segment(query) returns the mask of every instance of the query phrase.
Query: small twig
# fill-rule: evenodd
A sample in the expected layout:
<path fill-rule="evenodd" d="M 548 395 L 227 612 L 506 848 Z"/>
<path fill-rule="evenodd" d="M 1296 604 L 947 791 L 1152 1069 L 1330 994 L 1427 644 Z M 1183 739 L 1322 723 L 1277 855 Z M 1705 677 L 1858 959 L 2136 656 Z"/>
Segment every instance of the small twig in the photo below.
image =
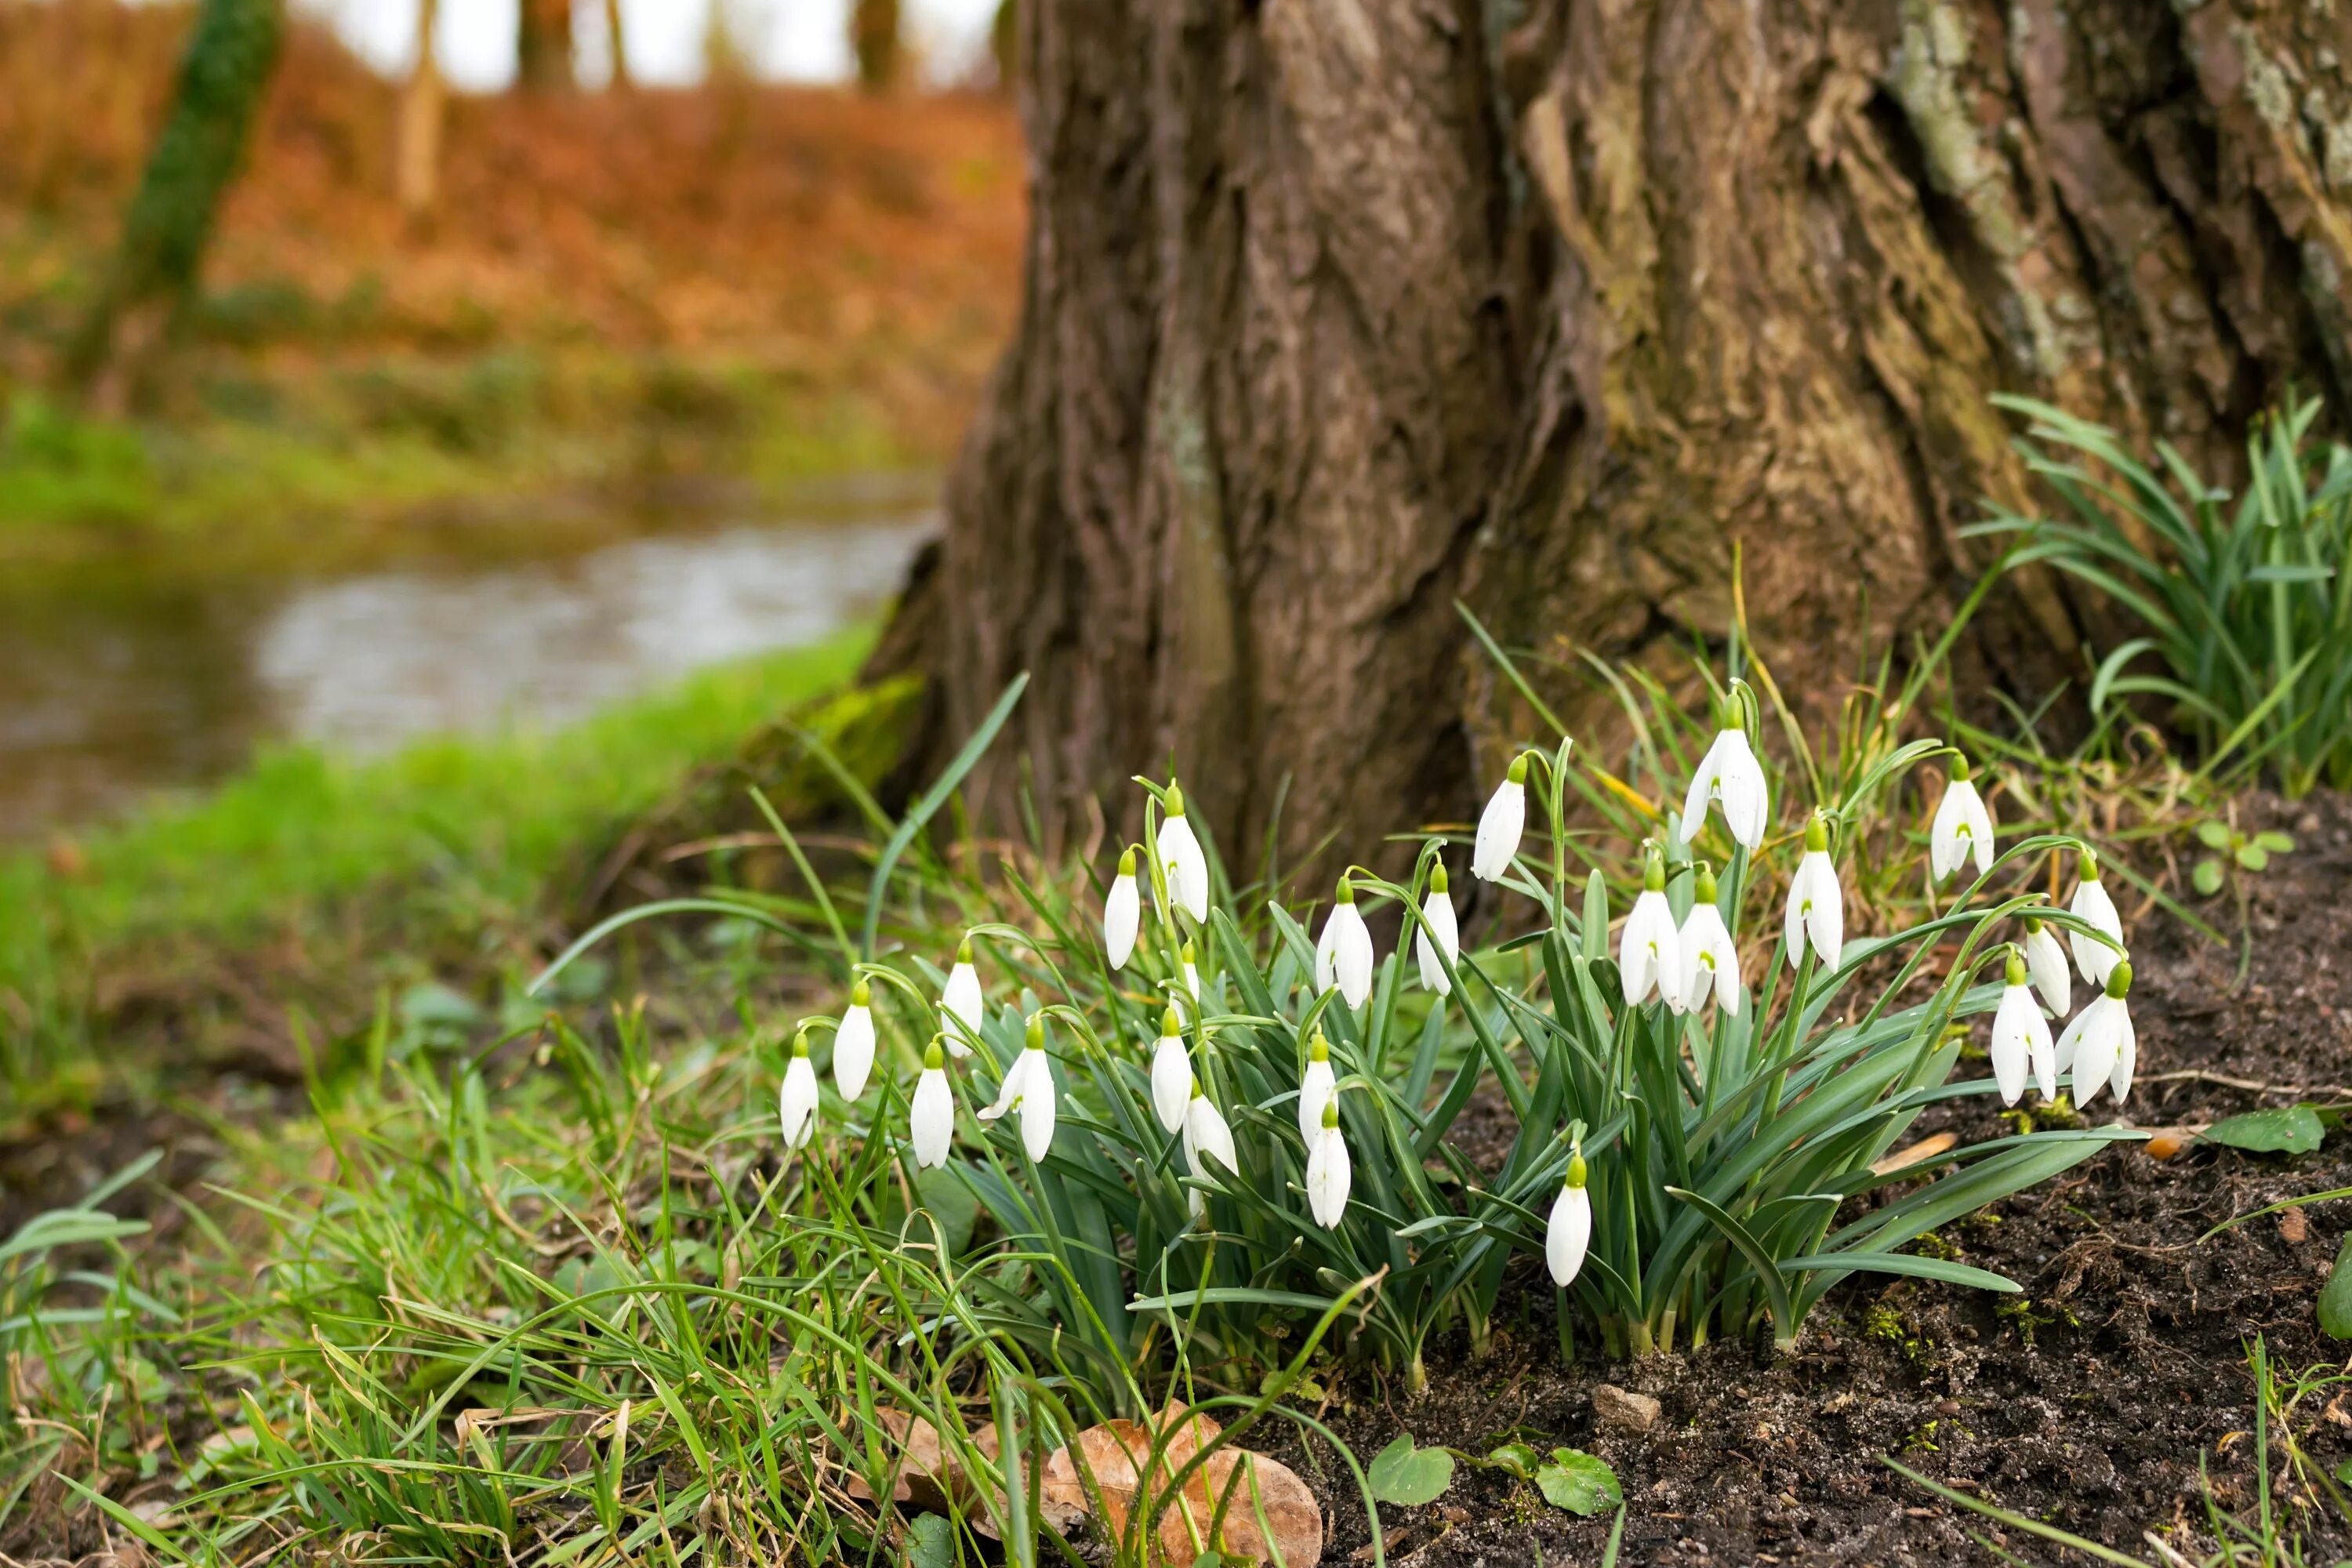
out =
<path fill-rule="evenodd" d="M 2201 1069 L 2181 1069 L 2174 1071 L 2139 1076 L 2137 1081 L 2144 1083 L 2198 1081 L 2258 1094 L 2324 1095 L 2340 1099 L 2352 1098 L 2352 1087 L 2322 1085 L 2271 1084 L 2231 1077 Z"/>

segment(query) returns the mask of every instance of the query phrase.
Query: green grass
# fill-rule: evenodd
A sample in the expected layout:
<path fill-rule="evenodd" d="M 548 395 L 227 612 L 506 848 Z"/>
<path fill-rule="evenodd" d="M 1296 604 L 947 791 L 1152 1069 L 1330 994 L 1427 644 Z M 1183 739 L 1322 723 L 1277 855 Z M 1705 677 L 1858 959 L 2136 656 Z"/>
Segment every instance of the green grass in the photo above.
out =
<path fill-rule="evenodd" d="M 596 834 L 657 803 L 693 765 L 726 757 L 759 722 L 847 679 L 870 644 L 871 628 L 861 627 L 812 647 L 786 649 L 698 672 L 677 687 L 624 702 L 570 729 L 425 742 L 385 759 L 353 763 L 305 748 L 273 752 L 236 780 L 191 803 L 161 806 L 81 841 L 82 869 L 62 878 L 30 850 L 0 857 L 0 1082 L 25 1084 L 61 1046 L 86 1043 L 86 981 L 100 963 L 158 946 L 227 947 L 270 932 L 323 922 L 358 900 L 367 904 L 365 925 L 422 948 L 528 917 L 550 874 Z"/>

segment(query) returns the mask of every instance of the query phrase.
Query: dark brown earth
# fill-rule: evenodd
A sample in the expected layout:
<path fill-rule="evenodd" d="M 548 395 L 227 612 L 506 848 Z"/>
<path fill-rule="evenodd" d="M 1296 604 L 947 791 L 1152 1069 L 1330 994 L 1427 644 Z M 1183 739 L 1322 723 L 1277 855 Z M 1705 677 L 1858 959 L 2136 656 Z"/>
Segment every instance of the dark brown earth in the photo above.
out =
<path fill-rule="evenodd" d="M 1998 1561 L 1969 1530 L 2032 1562 L 2083 1559 L 1951 1506 L 1883 1468 L 1883 1455 L 2004 1508 L 2156 1561 L 2147 1531 L 2193 1559 L 2210 1550 L 2199 1464 L 2225 1510 L 2253 1512 L 2256 1392 L 2245 1352 L 2259 1335 L 2282 1374 L 2352 1365 L 2315 1325 L 2314 1300 L 2352 1219 L 2352 1199 L 2256 1220 L 2200 1245 L 2213 1225 L 2279 1200 L 2352 1184 L 2352 1134 L 2332 1131 L 2316 1154 L 2286 1158 L 2198 1144 L 2167 1163 L 2134 1145 L 1942 1233 L 1968 1262 L 2008 1274 L 2026 1294 L 2002 1300 L 1922 1281 L 1853 1285 L 1832 1293 L 1789 1359 L 1727 1343 L 1634 1365 L 1559 1364 L 1548 1289 L 1525 1292 L 1540 1311 L 1480 1361 L 1450 1345 L 1433 1355 L 1424 1396 L 1361 1383 L 1339 1390 L 1328 1420 L 1363 1459 L 1406 1430 L 1419 1441 L 1483 1453 L 1507 1436 L 1590 1449 L 1615 1467 L 1628 1498 L 1623 1563 L 1947 1563 Z M 2200 1072 L 2265 1085 L 2302 1086 L 2325 1103 L 2352 1100 L 2326 1086 L 2352 1085 L 2352 802 L 2340 797 L 2269 810 L 2300 847 L 2251 885 L 2252 972 L 2233 993 L 2237 955 L 2156 914 L 2136 922 L 2134 1009 L 2142 1058 L 2127 1116 L 2146 1128 L 2199 1122 L 2298 1098 L 2181 1076 Z M 1548 1506 L 1530 1485 L 1465 1465 L 1436 1504 L 1383 1510 L 1390 1563 L 1425 1568 L 1599 1562 L 1610 1520 L 1578 1521 Z M 2271 1430 L 2273 1492 L 2315 1564 L 2352 1555 L 2352 1525 L 2288 1474 L 2282 1444 L 2289 1430 L 2320 1473 L 2352 1457 L 2352 1397 L 2332 1403 L 2350 1384 L 2319 1389 Z M 1370 1560 L 1367 1519 L 1328 1447 L 1282 1455 L 1312 1479 L 1329 1509 L 1328 1563 Z M 1644 1436 L 1597 1429 L 1592 1391 L 1609 1381 L 1659 1399 L 1663 1415 Z M 1966 1142 L 2004 1131 L 1989 1110 L 1973 1110 L 1948 1123 Z M 2201 911 L 2235 932 L 2227 895 Z"/>

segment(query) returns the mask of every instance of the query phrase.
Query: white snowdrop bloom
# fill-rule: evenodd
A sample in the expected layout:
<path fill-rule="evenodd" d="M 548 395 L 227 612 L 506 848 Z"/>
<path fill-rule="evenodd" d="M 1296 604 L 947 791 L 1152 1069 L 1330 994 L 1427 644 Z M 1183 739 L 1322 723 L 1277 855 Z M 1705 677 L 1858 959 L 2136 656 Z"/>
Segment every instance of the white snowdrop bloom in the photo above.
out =
<path fill-rule="evenodd" d="M 927 1048 L 924 1066 L 911 1100 L 909 1137 L 918 1169 L 941 1167 L 947 1160 L 952 1137 L 954 1105 L 945 1069 L 940 1040 L 935 1038 Z"/>
<path fill-rule="evenodd" d="M 1318 994 L 1337 984 L 1349 1007 L 1360 1006 L 1370 994 L 1374 963 L 1371 936 L 1356 905 L 1352 880 L 1343 874 L 1338 884 L 1336 900 L 1327 920 L 1317 947 L 1315 981 Z"/>
<path fill-rule="evenodd" d="M 978 1040 L 986 1016 L 986 1007 L 973 960 L 971 938 L 966 937 L 960 944 L 954 964 L 944 987 L 940 1003 L 944 1040 L 950 1055 L 959 1058 L 969 1056 Z"/>
<path fill-rule="evenodd" d="M 1448 875 L 1442 861 L 1433 866 L 1427 893 L 1422 904 L 1422 915 L 1427 924 L 1417 931 L 1415 952 L 1423 986 L 1440 996 L 1449 995 L 1451 985 L 1444 963 L 1459 962 L 1459 937 L 1457 919 L 1450 897 Z"/>
<path fill-rule="evenodd" d="M 1103 923 L 1106 955 L 1110 967 L 1115 971 L 1124 967 L 1133 954 L 1140 924 L 1140 897 L 1136 850 L 1130 847 L 1122 853 L 1117 875 L 1106 898 Z"/>
<path fill-rule="evenodd" d="M 1699 1013 L 1712 994 L 1723 1014 L 1738 1015 L 1741 990 L 1738 951 L 1717 906 L 1718 885 L 1710 868 L 1702 862 L 1696 871 L 1693 905 L 1677 935 L 1681 968 L 1674 992 L 1680 1012 Z"/>
<path fill-rule="evenodd" d="M 1511 762 L 1505 781 L 1496 790 L 1484 809 L 1475 836 L 1472 868 L 1474 876 L 1491 882 L 1498 880 L 1508 871 L 1525 832 L 1526 819 L 1525 783 L 1528 763 L 1524 752 Z"/>
<path fill-rule="evenodd" d="M 783 1140 L 788 1149 L 798 1150 L 808 1144 L 814 1132 L 820 1089 L 803 1031 L 796 1035 L 781 1088 L 779 1105 Z"/>
<path fill-rule="evenodd" d="M 1710 802 L 1717 802 L 1733 838 L 1754 853 L 1762 843 L 1769 819 L 1769 783 L 1744 730 L 1733 726 L 1720 731 L 1696 770 L 1683 805 L 1681 836 L 1685 845 L 1696 840 Z"/>
<path fill-rule="evenodd" d="M 2078 969 L 2087 982 L 2103 986 L 2114 966 L 2122 959 L 2123 931 L 2119 913 L 2101 880 L 2097 856 L 2087 849 L 2081 856 L 2080 879 L 2070 905 L 2070 912 L 2116 941 L 2114 948 L 2082 931 L 2069 931 L 2068 938 Z"/>
<path fill-rule="evenodd" d="M 1678 1000 L 1682 972 L 1677 930 L 1664 890 L 1664 878 L 1663 858 L 1654 847 L 1648 855 L 1643 890 L 1637 898 L 1622 931 L 1619 962 L 1624 1001 L 1637 1005 L 1655 992 L 1674 990 Z"/>
<path fill-rule="evenodd" d="M 2131 981 L 2131 965 L 2126 961 L 2116 963 L 2108 973 L 2102 992 L 2068 1025 L 2057 1042 L 2056 1056 L 2062 1063 L 2071 1063 L 2074 1103 L 2078 1110 L 2086 1107 L 2103 1087 L 2110 1089 L 2118 1108 L 2126 1100 L 2136 1067 L 2136 1032 L 2130 1019 L 2126 999 Z"/>
<path fill-rule="evenodd" d="M 1182 1142 L 1188 1167 L 1194 1178 L 1223 1184 L 1238 1173 L 1238 1159 L 1231 1130 L 1219 1110 L 1196 1086 L 1187 1107 Z M 1204 1196 L 1196 1189 L 1189 1190 L 1189 1206 L 1193 1218 L 1199 1218 L 1204 1208 Z"/>
<path fill-rule="evenodd" d="M 1302 1076 L 1297 1106 L 1297 1116 L 1303 1144 L 1313 1150 L 1318 1133 L 1322 1125 L 1324 1108 L 1333 1101 L 1335 1075 L 1330 1063 L 1328 1040 L 1318 1026 L 1310 1040 L 1309 1059 Z"/>
<path fill-rule="evenodd" d="M 1185 1001 L 1180 1000 L 1177 1005 L 1184 1010 L 1188 1018 L 1192 1007 L 1197 1006 L 1200 1001 L 1202 990 L 1195 947 L 1192 942 L 1186 942 L 1181 951 L 1181 973 L 1182 995 L 1189 999 L 1189 1006 Z"/>
<path fill-rule="evenodd" d="M 2071 969 L 2066 951 L 2054 933 L 2040 918 L 2026 916 L 2023 957 L 2034 989 L 2040 993 L 2043 1004 L 2053 1016 L 2063 1016 L 2071 1006 Z"/>
<path fill-rule="evenodd" d="M 870 1009 L 870 984 L 861 976 L 853 986 L 849 1007 L 845 1010 L 835 1035 L 833 1065 L 837 1089 L 844 1100 L 854 1101 L 859 1099 L 870 1077 L 876 1048 L 876 1030 Z"/>
<path fill-rule="evenodd" d="M 1572 1153 L 1562 1189 L 1550 1211 L 1546 1239 L 1546 1259 L 1556 1286 L 1564 1289 L 1572 1283 L 1581 1269 L 1590 1241 L 1591 1220 L 1590 1199 L 1586 1185 L 1589 1167 L 1580 1151 Z"/>
<path fill-rule="evenodd" d="M 1156 843 L 1157 854 L 1167 873 L 1171 899 L 1198 922 L 1206 921 L 1210 900 L 1210 875 L 1206 857 L 1187 816 L 1181 789 L 1171 783 L 1167 798 L 1167 816 L 1159 827 Z"/>
<path fill-rule="evenodd" d="M 1805 850 L 1791 881 L 1783 939 L 1792 965 L 1801 961 L 1808 943 L 1826 969 L 1836 970 L 1842 957 L 1843 929 L 1842 886 L 1828 851 L 1827 821 L 1823 815 L 1817 812 L 1806 828 Z"/>
<path fill-rule="evenodd" d="M 1950 779 L 1937 809 L 1930 830 L 1930 863 L 1933 879 L 1939 883 L 1972 856 L 1979 877 L 1990 872 L 1994 850 L 1994 829 L 1986 806 L 1970 775 L 1966 758 L 1957 758 Z"/>
<path fill-rule="evenodd" d="M 1182 1130 L 1187 1107 L 1193 1090 L 1193 1074 L 1178 1013 L 1172 1006 L 1163 1014 L 1163 1029 L 1154 1052 L 1150 1073 L 1152 1101 L 1156 1116 L 1167 1131 L 1173 1135 Z"/>
<path fill-rule="evenodd" d="M 1351 1184 L 1351 1163 L 1339 1126 L 1336 1100 L 1327 1100 L 1314 1137 L 1308 1141 L 1309 1153 L 1306 1173 L 1306 1187 L 1313 1218 L 1325 1228 L 1337 1228 L 1344 1216 Z"/>
<path fill-rule="evenodd" d="M 1044 1047 L 1045 1031 L 1042 1016 L 1030 1019 L 1025 1047 L 1003 1079 L 996 1102 L 977 1113 L 982 1121 L 994 1121 L 1017 1109 L 1019 1114 L 1024 1145 L 1032 1162 L 1043 1162 L 1052 1144 L 1056 1118 L 1056 1092 L 1047 1055 Z"/>
<path fill-rule="evenodd" d="M 1999 1089 L 2006 1105 L 2015 1105 L 2023 1092 L 2030 1068 L 2044 1100 L 2054 1099 L 2056 1089 L 2055 1050 L 2048 1025 L 2028 983 L 2028 967 L 2021 952 L 2012 946 L 2006 959 L 2004 989 L 1994 1016 L 1989 1053 Z"/>

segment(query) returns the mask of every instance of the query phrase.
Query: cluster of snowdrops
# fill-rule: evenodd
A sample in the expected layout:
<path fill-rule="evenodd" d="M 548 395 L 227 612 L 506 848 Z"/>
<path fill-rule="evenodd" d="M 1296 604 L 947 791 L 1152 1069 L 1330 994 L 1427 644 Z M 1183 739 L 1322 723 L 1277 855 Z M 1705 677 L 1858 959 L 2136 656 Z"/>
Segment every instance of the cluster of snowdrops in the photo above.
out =
<path fill-rule="evenodd" d="M 2004 973 L 1987 1052 L 2000 1099 L 2014 1106 L 2031 1082 L 2047 1100 L 2067 1077 L 2078 1109 L 2107 1090 L 2118 1106 L 2129 1096 L 2137 1043 L 2126 1000 L 2132 978 L 2119 915 L 2085 847 L 2064 921 L 2042 919 L 2049 906 L 2023 900 L 1999 958 Z M 1658 1007 L 1679 1021 L 1713 1007 L 1734 1018 L 1749 1005 L 1739 950 L 1711 868 L 1689 850 L 1714 808 L 1741 853 L 1757 856 L 1771 821 L 1769 782 L 1747 731 L 1728 720 L 1694 772 L 1671 841 L 1693 873 L 1688 912 L 1677 921 L 1666 894 L 1666 843 L 1645 843 L 1643 887 L 1617 930 L 1617 971 L 1627 1009 Z M 1240 1179 L 1233 1123 L 1196 1074 L 1187 1026 L 1202 999 L 1193 938 L 1206 932 L 1212 904 L 1212 868 L 1179 788 L 1153 789 L 1162 811 L 1146 814 L 1146 843 L 1125 849 L 1103 904 L 1100 932 L 1109 970 L 1129 969 L 1149 906 L 1168 924 L 1172 955 L 1160 1037 L 1148 1053 L 1151 1110 L 1185 1162 L 1192 1216 L 1202 1220 L 1203 1194 Z M 978 1120 L 1015 1119 L 1028 1160 L 1042 1166 L 1053 1147 L 1062 1091 L 1049 1059 L 1045 1009 L 1028 1016 L 1025 1045 L 1007 1066 L 995 1060 L 982 1035 L 988 1007 L 970 938 L 965 939 L 933 1007 L 937 1026 L 908 1105 L 904 1144 L 919 1171 L 945 1164 L 954 1141 L 958 1102 L 950 1063 L 995 1086 Z M 1323 1030 L 1300 1027 L 1295 1114 L 1305 1154 L 1303 1192 L 1316 1224 L 1337 1228 L 1347 1213 L 1356 1170 L 1338 1110 L 1339 1089 Z M 1832 815 L 1817 809 L 1802 826 L 1802 855 L 1789 882 L 1779 961 L 1803 975 L 1836 975 L 1845 954 L 1845 898 L 1832 848 Z M 1341 877 L 1313 951 L 1313 994 L 1320 1005 L 1365 1006 L 1378 964 L 1352 875 Z M 1964 761 L 1956 760 L 1928 829 L 1929 872 L 1938 884 L 1971 862 L 1981 879 L 1994 868 L 1996 827 Z M 1434 858 L 1404 918 L 1420 981 L 1442 1005 L 1464 974 L 1459 926 L 1443 859 Z M 1533 751 L 1516 757 L 1479 818 L 1468 868 L 1475 878 L 1507 889 L 1528 829 L 1529 769 L 1552 763 Z M 1542 1242 L 1549 1274 L 1564 1289 L 1584 1268 L 1594 1219 L 1580 1119 L 1562 1118 L 1569 1156 Z M 832 1070 L 840 1100 L 857 1102 L 871 1080 L 877 1040 L 869 984 L 862 975 L 833 1026 Z M 805 1025 L 796 1036 L 780 1094 L 783 1138 L 793 1151 L 808 1145 L 819 1128 L 820 1086 Z M 2089 1002 L 2053 1035 L 2074 1000 L 2076 972 L 2090 988 Z"/>

